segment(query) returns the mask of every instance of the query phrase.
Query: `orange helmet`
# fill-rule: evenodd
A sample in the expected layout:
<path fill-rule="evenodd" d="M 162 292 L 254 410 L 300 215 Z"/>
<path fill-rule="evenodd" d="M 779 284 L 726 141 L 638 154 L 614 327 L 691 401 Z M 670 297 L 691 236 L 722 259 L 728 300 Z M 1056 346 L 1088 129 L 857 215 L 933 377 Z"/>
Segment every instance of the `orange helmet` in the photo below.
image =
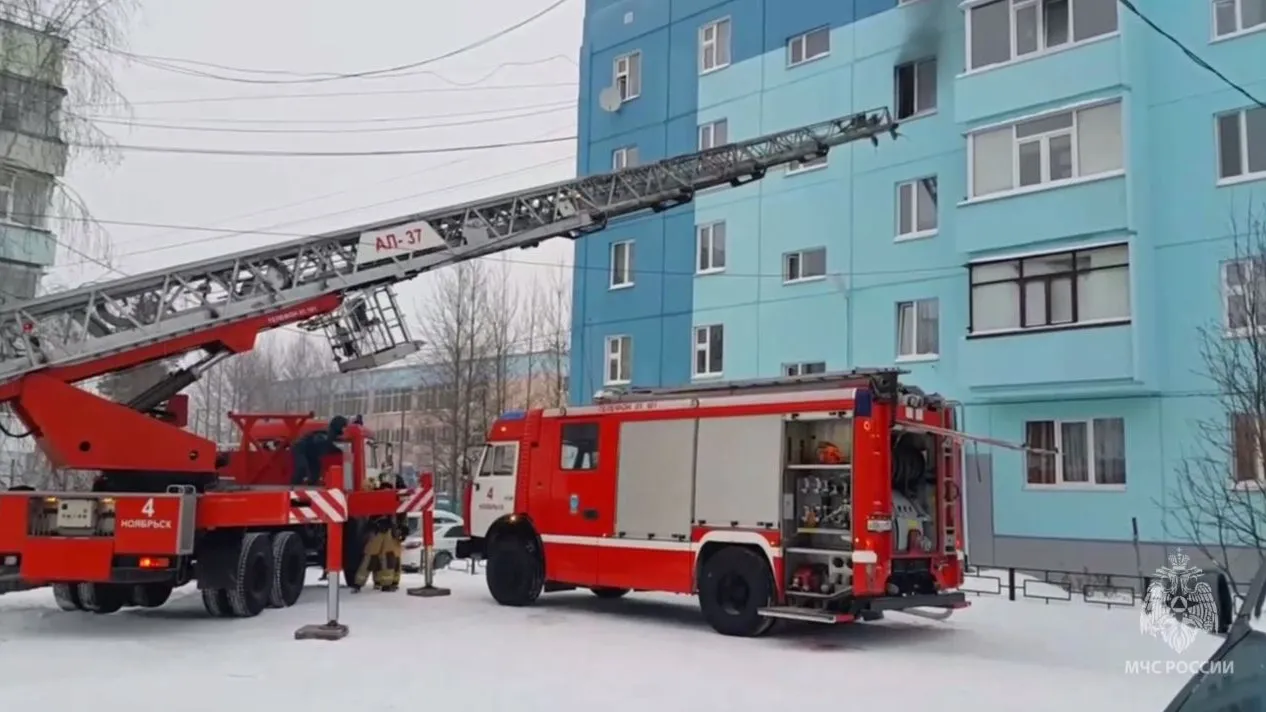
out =
<path fill-rule="evenodd" d="M 819 464 L 841 464 L 845 461 L 843 454 L 839 447 L 832 443 L 824 441 L 818 444 L 817 449 L 817 458 Z"/>

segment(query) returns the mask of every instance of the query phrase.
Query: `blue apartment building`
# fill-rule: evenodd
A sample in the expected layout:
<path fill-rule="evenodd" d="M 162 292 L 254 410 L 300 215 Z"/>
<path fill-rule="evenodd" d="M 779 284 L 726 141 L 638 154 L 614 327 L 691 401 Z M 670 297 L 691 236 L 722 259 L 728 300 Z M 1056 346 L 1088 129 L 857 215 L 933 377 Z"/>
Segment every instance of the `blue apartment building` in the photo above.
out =
<path fill-rule="evenodd" d="M 1209 325 L 1234 331 L 1251 278 L 1235 269 L 1232 221 L 1266 206 L 1266 112 L 1111 0 L 587 0 L 579 98 L 579 173 L 597 173 L 885 105 L 902 120 L 900 139 L 841 147 L 818 164 L 777 171 L 748 186 L 704 193 L 688 206 L 620 222 L 575 244 L 571 399 L 583 403 L 607 383 L 652 386 L 895 364 L 911 370 L 910 381 L 964 402 L 968 432 L 1061 449 L 1059 458 L 982 447 L 967 459 L 969 556 L 982 564 L 1126 574 L 1153 569 L 1184 538 L 1170 508 L 1177 468 L 1194 447 L 1193 420 L 1219 414 L 1200 361 L 1198 330 Z M 1260 0 L 1134 0 L 1142 12 L 1241 87 L 1266 98 L 1266 13 Z M 599 107 L 601 90 L 614 86 L 623 100 L 614 112 Z"/>

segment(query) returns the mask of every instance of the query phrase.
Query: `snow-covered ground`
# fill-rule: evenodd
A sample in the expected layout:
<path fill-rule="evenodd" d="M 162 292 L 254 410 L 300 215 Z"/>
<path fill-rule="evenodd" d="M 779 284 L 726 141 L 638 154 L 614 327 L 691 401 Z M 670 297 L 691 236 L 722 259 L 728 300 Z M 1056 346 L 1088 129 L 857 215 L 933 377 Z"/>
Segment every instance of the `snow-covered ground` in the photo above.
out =
<path fill-rule="evenodd" d="M 324 621 L 324 590 L 314 582 L 294 609 L 267 611 L 257 619 L 208 619 L 195 590 L 180 591 L 166 607 L 101 616 L 58 611 L 48 590 L 0 595 L 0 709 L 35 709 L 54 699 L 59 707 L 114 712 L 247 712 L 288 709 L 327 712 L 439 709 L 443 712 L 634 711 L 824 709 L 899 709 L 911 707 L 970 712 L 1027 712 L 1080 710 L 1159 711 L 1185 680 L 1181 675 L 1128 675 L 1127 660 L 1203 660 L 1216 646 L 1216 639 L 1202 637 L 1179 657 L 1159 641 L 1140 634 L 1137 609 L 1108 609 L 1079 603 L 1044 603 L 983 596 L 944 624 L 894 614 L 882 622 L 839 627 L 785 626 L 769 637 L 754 640 L 719 637 L 702 622 L 693 598 L 645 594 L 604 602 L 585 592 L 548 594 L 528 610 L 498 607 L 487 594 L 482 577 L 451 569 L 436 576 L 439 584 L 453 589 L 452 597 L 427 599 L 372 592 L 343 596 L 343 619 L 352 635 L 340 642 L 294 641 L 296 627 Z"/>

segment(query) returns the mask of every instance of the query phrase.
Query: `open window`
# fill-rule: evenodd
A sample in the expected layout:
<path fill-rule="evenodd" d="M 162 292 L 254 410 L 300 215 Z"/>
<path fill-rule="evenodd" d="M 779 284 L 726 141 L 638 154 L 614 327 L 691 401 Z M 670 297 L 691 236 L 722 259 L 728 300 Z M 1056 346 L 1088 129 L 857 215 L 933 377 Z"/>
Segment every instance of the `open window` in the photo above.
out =
<path fill-rule="evenodd" d="M 564 424 L 561 429 L 561 454 L 560 469 L 567 471 L 583 471 L 596 470 L 598 465 L 599 426 L 596 422 Z"/>

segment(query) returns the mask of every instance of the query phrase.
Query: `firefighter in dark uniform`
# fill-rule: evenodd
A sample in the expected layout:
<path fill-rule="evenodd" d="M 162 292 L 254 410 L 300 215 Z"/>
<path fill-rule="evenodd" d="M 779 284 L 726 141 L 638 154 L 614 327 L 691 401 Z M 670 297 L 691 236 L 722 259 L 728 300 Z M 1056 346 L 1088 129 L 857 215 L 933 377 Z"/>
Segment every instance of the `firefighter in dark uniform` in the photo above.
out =
<path fill-rule="evenodd" d="M 343 416 L 335 416 L 330 421 L 326 430 L 308 433 L 295 441 L 291 448 L 294 465 L 292 485 L 300 485 L 317 486 L 321 485 L 321 461 L 324 457 L 341 453 L 336 444 L 342 437 L 349 420 Z"/>

